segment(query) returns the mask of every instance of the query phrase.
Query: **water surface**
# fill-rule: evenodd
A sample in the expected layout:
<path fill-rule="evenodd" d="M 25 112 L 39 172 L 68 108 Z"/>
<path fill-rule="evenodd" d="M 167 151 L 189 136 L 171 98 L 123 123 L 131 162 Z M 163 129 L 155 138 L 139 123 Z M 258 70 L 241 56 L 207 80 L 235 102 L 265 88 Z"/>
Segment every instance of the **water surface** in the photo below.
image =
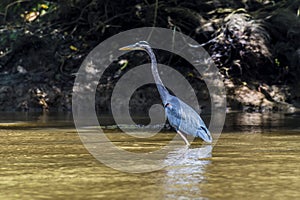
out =
<path fill-rule="evenodd" d="M 300 183 L 300 121 L 297 115 L 275 115 L 265 116 L 258 114 L 234 114 L 228 116 L 225 132 L 221 136 L 209 155 L 204 158 L 199 157 L 200 146 L 196 143 L 188 150 L 184 159 L 172 162 L 170 166 L 158 171 L 139 174 L 131 174 L 117 171 L 106 166 L 99 162 L 86 150 L 73 126 L 70 118 L 63 117 L 59 118 L 31 118 L 25 119 L 16 118 L 9 120 L 3 117 L 0 132 L 0 199 L 138 199 L 275 199 L 300 199 L 299 187 Z M 152 141 L 133 141 L 121 135 L 117 130 L 107 130 L 107 136 L 117 145 L 125 150 L 138 152 L 143 151 L 147 148 L 159 148 L 174 136 L 174 132 L 161 133 Z"/>

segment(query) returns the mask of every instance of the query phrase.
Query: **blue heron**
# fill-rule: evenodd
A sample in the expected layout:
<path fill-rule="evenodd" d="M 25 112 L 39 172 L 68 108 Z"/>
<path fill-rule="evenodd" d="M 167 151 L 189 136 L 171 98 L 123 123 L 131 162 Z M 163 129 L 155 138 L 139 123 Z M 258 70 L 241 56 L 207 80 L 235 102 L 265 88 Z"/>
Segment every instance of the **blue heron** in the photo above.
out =
<path fill-rule="evenodd" d="M 140 41 L 132 45 L 130 45 L 120 48 L 120 50 L 142 50 L 147 52 L 151 59 L 151 68 L 154 79 L 158 90 L 162 100 L 167 118 L 170 124 L 182 138 L 189 147 L 189 142 L 184 134 L 191 135 L 195 137 L 201 137 L 205 142 L 212 143 L 212 137 L 210 133 L 205 124 L 197 112 L 191 107 L 178 98 L 170 94 L 166 88 L 163 84 L 160 78 L 157 67 L 157 63 L 156 58 L 151 47 L 148 42 L 144 41 Z"/>

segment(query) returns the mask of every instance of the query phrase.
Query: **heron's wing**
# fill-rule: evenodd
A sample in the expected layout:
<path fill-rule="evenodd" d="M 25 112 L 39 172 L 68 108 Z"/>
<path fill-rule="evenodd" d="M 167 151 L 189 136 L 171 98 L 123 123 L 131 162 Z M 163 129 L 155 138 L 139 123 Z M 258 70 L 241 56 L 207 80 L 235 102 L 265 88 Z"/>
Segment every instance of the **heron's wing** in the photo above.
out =
<path fill-rule="evenodd" d="M 170 97 L 168 100 L 173 107 L 172 111 L 167 111 L 167 116 L 170 123 L 172 127 L 174 127 L 178 132 L 178 130 L 189 135 L 191 135 L 195 137 L 199 137 L 206 141 L 207 142 L 211 142 L 211 136 L 209 130 L 207 129 L 205 124 L 198 113 L 190 106 L 185 103 L 176 97 L 170 95 L 171 99 Z"/>
<path fill-rule="evenodd" d="M 204 130 L 205 130 L 205 133 L 208 134 L 206 130 L 207 129 L 205 124 L 198 113 L 191 107 L 185 103 L 183 101 L 179 100 L 180 106 L 179 105 L 180 109 L 178 111 L 178 115 L 181 116 L 180 124 L 179 126 L 179 130 L 180 130 L 187 134 L 192 135 L 195 137 L 201 137 L 198 133 Z"/>

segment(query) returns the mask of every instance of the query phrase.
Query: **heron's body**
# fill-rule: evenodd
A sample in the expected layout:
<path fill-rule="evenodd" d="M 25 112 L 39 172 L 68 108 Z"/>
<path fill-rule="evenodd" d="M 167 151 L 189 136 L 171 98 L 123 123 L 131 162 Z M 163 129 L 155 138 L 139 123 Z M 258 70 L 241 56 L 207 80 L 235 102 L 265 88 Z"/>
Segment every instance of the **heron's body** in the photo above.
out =
<path fill-rule="evenodd" d="M 157 67 L 157 63 L 156 58 L 149 44 L 145 41 L 141 41 L 133 45 L 131 45 L 121 48 L 121 50 L 142 50 L 146 51 L 149 55 L 151 59 L 151 67 L 153 76 L 155 81 L 163 103 L 165 110 L 166 115 L 170 124 L 177 132 L 183 139 L 188 146 L 189 142 L 182 133 L 202 138 L 206 142 L 212 142 L 212 138 L 210 133 L 200 116 L 195 110 L 185 103 L 178 98 L 170 94 L 163 84 L 159 76 Z"/>
<path fill-rule="evenodd" d="M 172 106 L 165 107 L 165 112 L 171 126 L 175 128 L 175 130 L 195 137 L 199 137 L 203 139 L 203 140 L 207 142 L 211 142 L 212 140 L 209 132 L 205 125 L 205 124 L 199 115 L 195 110 L 175 96 L 169 95 L 168 94 L 167 102 Z"/>

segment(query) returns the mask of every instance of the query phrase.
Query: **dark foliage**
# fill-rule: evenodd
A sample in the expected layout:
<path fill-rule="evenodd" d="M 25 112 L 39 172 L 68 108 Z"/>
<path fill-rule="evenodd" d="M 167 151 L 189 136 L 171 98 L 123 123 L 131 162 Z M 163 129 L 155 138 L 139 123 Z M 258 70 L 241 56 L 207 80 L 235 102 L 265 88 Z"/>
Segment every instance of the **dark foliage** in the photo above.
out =
<path fill-rule="evenodd" d="M 149 26 L 163 27 L 177 30 L 189 35 L 201 43 L 209 41 L 205 47 L 211 54 L 224 77 L 232 82 L 238 87 L 246 83 L 255 90 L 260 91 L 261 85 L 285 85 L 292 86 L 296 85 L 300 74 L 300 24 L 299 20 L 300 10 L 300 0 L 273 1 L 267 0 L 244 1 L 226 0 L 207 0 L 203 1 L 191 0 L 182 1 L 170 0 L 165 1 L 157 0 L 114 1 L 106 0 L 68 0 L 64 1 L 44 0 L 31 1 L 27 0 L 1 0 L 0 5 L 0 75 L 6 78 L 1 79 L 0 87 L 10 87 L 5 89 L 0 100 L 1 110 L 21 109 L 26 110 L 32 107 L 41 108 L 56 108 L 60 110 L 69 110 L 72 84 L 74 79 L 74 74 L 87 54 L 99 43 L 109 37 L 122 31 L 134 28 Z M 286 99 L 290 103 L 299 101 L 298 91 L 292 91 Z M 110 84 L 111 79 L 118 71 L 113 69 L 107 73 L 106 84 Z M 15 103 L 5 100 L 7 99 L 16 99 Z M 37 89 L 46 95 L 38 95 Z M 12 91 L 20 91 L 18 94 Z"/>

